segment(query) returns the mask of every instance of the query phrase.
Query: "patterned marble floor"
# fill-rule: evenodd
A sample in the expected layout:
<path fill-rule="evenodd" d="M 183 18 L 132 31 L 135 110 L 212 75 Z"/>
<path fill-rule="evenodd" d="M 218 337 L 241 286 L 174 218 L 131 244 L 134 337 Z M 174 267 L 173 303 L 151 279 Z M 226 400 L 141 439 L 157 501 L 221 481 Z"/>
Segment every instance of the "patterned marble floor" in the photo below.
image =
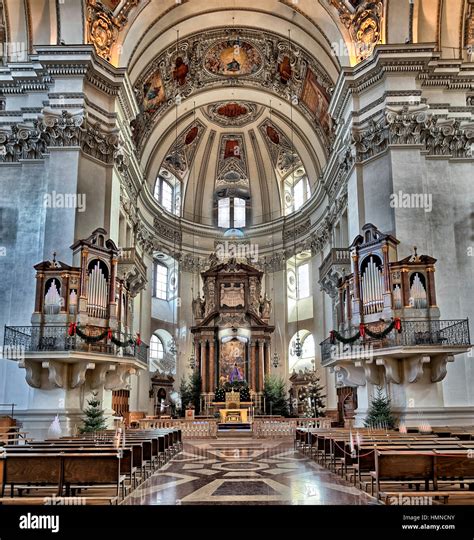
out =
<path fill-rule="evenodd" d="M 257 505 L 314 505 L 345 504 L 356 505 L 371 504 L 371 498 L 339 477 L 293 449 L 293 442 L 289 440 L 226 439 L 220 440 L 198 440 L 185 442 L 183 451 L 152 476 L 141 486 L 125 499 L 123 504 L 132 505 L 214 505 L 218 504 Z"/>

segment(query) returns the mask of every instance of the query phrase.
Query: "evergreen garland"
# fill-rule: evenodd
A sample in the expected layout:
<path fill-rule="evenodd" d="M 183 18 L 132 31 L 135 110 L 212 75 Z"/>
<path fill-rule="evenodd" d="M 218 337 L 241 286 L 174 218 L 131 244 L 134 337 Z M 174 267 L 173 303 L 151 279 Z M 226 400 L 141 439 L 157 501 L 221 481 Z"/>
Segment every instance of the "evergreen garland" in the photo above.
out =
<path fill-rule="evenodd" d="M 402 330 L 401 325 L 401 320 L 397 318 L 390 322 L 390 323 L 385 329 L 380 332 L 375 332 L 371 331 L 367 325 L 361 324 L 357 333 L 350 337 L 346 338 L 336 330 L 332 330 L 330 334 L 330 341 L 333 345 L 336 340 L 345 344 L 353 343 L 366 334 L 370 337 L 374 339 L 383 339 L 395 328 L 400 334 Z"/>
<path fill-rule="evenodd" d="M 140 345 L 141 341 L 139 334 L 137 335 L 137 339 L 129 339 L 125 341 L 122 341 L 114 336 L 111 329 L 106 329 L 98 335 L 88 335 L 81 329 L 77 323 L 71 323 L 68 328 L 68 335 L 71 337 L 75 336 L 76 334 L 84 341 L 88 344 L 92 344 L 97 343 L 103 340 L 108 337 L 112 343 L 121 348 L 124 348 L 129 346 Z"/>

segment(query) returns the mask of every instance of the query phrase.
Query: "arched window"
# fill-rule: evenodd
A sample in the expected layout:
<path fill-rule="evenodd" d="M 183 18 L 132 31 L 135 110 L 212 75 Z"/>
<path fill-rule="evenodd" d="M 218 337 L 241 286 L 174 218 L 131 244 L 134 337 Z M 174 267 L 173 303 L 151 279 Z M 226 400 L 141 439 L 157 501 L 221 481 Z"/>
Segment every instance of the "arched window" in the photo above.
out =
<path fill-rule="evenodd" d="M 154 197 L 159 204 L 168 212 L 178 215 L 180 214 L 180 183 L 178 179 L 168 171 L 164 169 L 162 169 L 156 180 L 154 190 Z"/>
<path fill-rule="evenodd" d="M 218 219 L 217 220 L 219 228 L 233 228 L 240 229 L 246 227 L 246 203 L 245 199 L 238 197 L 222 197 L 218 199 L 217 204 Z"/>
<path fill-rule="evenodd" d="M 301 299 L 306 298 L 310 296 L 310 286 L 309 267 L 309 263 L 298 265 L 297 270 L 297 300 Z"/>
<path fill-rule="evenodd" d="M 164 348 L 162 340 L 157 336 L 153 334 L 150 339 L 149 360 L 149 371 L 154 372 L 158 370 L 164 358 Z"/>
<path fill-rule="evenodd" d="M 164 356 L 164 347 L 162 342 L 160 338 L 155 335 L 152 335 L 150 341 L 150 352 L 149 350 L 150 359 L 161 361 Z"/>
<path fill-rule="evenodd" d="M 169 271 L 167 265 L 157 262 L 155 264 L 155 297 L 164 300 L 168 300 L 168 275 Z"/>
<path fill-rule="evenodd" d="M 303 168 L 299 168 L 295 173 L 287 176 L 284 182 L 285 204 L 285 214 L 288 215 L 300 209 L 311 197 L 311 191 L 308 178 Z"/>

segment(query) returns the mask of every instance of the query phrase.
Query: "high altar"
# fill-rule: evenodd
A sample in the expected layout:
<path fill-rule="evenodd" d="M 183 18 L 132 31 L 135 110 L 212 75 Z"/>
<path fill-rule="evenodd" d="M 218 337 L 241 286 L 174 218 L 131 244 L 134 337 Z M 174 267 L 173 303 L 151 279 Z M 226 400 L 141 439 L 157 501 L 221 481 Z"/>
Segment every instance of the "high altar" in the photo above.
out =
<path fill-rule="evenodd" d="M 202 273 L 204 298 L 199 297 L 193 300 L 193 309 L 196 325 L 190 329 L 193 335 L 196 354 L 196 369 L 199 369 L 202 379 L 202 392 L 207 398 L 208 403 L 214 400 L 215 390 L 228 382 L 247 381 L 252 397 L 262 396 L 265 376 L 269 374 L 271 364 L 270 345 L 274 327 L 269 324 L 271 309 L 271 301 L 265 293 L 262 297 L 262 272 L 249 264 L 232 259 L 220 264 L 214 256 L 208 270 Z"/>

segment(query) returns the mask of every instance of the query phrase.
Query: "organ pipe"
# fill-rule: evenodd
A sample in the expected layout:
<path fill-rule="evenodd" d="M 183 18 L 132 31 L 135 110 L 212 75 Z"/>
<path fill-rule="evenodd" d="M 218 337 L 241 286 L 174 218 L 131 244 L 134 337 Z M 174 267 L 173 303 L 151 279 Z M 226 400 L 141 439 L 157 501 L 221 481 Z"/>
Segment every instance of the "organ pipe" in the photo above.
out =
<path fill-rule="evenodd" d="M 99 262 L 98 261 L 91 271 L 89 275 L 88 311 L 91 316 L 101 318 L 105 318 L 107 313 L 107 281 L 101 270 Z"/>
<path fill-rule="evenodd" d="M 410 289 L 410 296 L 413 300 L 413 307 L 418 309 L 427 307 L 427 298 L 426 291 L 420 278 L 417 272 L 414 277 L 412 285 Z"/>
<path fill-rule="evenodd" d="M 383 274 L 382 269 L 380 269 L 371 256 L 370 259 L 365 269 L 361 279 L 364 310 L 364 313 L 370 314 L 379 312 L 383 310 Z"/>

